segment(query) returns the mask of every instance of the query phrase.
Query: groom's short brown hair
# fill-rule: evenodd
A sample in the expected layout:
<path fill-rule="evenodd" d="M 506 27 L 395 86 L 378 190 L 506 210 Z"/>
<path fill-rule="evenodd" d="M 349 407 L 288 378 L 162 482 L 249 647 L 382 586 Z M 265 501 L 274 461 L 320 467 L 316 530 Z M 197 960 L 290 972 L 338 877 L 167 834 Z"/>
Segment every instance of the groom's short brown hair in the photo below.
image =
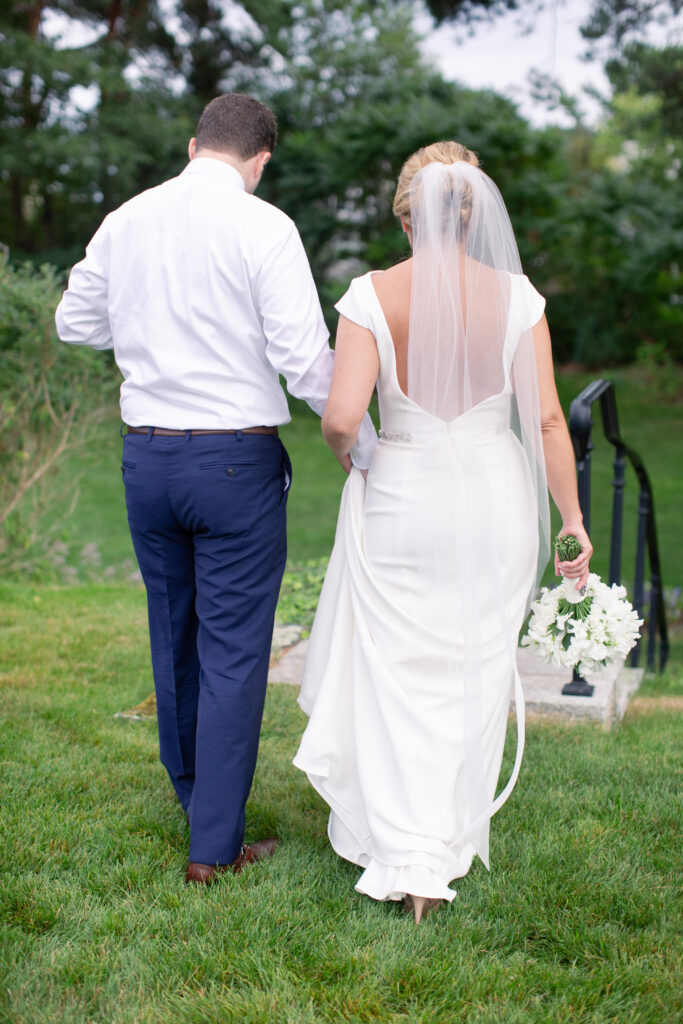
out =
<path fill-rule="evenodd" d="M 196 149 L 208 148 L 218 152 L 231 152 L 243 160 L 247 160 L 263 151 L 273 152 L 277 139 L 277 122 L 274 114 L 267 106 L 249 95 L 240 93 L 229 93 L 217 97 L 206 106 L 199 120 L 196 135 Z"/>

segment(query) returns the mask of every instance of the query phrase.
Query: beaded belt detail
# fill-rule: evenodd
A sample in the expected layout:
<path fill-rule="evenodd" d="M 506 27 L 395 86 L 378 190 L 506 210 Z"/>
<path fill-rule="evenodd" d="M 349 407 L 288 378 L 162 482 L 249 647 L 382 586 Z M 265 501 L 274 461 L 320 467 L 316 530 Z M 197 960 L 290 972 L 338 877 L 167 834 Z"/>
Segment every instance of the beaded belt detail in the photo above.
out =
<path fill-rule="evenodd" d="M 407 432 L 394 432 L 381 429 L 379 431 L 379 436 L 381 439 L 393 442 L 399 442 L 407 443 L 412 440 L 412 435 Z"/>

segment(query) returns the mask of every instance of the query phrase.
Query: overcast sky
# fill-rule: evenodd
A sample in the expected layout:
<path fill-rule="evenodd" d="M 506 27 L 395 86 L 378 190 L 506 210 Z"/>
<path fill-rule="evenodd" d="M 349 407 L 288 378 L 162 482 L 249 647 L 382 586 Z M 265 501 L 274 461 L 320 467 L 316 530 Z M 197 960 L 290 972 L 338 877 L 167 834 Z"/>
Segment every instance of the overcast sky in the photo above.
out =
<path fill-rule="evenodd" d="M 528 77 L 532 69 L 559 79 L 565 91 L 574 96 L 582 96 L 583 85 L 596 86 L 602 94 L 609 92 L 600 60 L 584 61 L 586 45 L 579 31 L 580 25 L 586 22 L 592 5 L 591 0 L 550 0 L 542 12 L 520 16 L 520 12 L 510 12 L 483 25 L 471 37 L 461 28 L 446 25 L 431 31 L 428 17 L 418 19 L 417 28 L 429 32 L 423 50 L 435 60 L 444 76 L 474 88 L 491 88 L 512 98 L 518 103 L 521 113 L 535 124 L 568 123 L 562 111 L 550 111 L 531 98 Z M 654 45 L 680 42 L 683 35 L 683 15 L 669 21 L 666 28 L 653 27 L 647 35 Z M 599 103 L 584 96 L 580 104 L 588 122 L 595 121 L 600 109 Z"/>
<path fill-rule="evenodd" d="M 586 50 L 586 44 L 579 32 L 579 26 L 586 21 L 591 5 L 590 0 L 557 0 L 540 13 L 523 16 L 518 12 L 510 12 L 483 25 L 471 36 L 462 28 L 443 26 L 429 33 L 424 43 L 424 51 L 435 60 L 443 75 L 473 88 L 491 88 L 516 100 L 522 113 L 536 124 L 566 123 L 566 117 L 559 111 L 551 112 L 531 99 L 528 78 L 529 71 L 533 69 L 559 79 L 565 90 L 573 95 L 580 95 L 583 85 L 591 85 L 607 92 L 607 83 L 599 61 L 587 62 L 581 59 Z M 598 105 L 586 98 L 581 105 L 590 121 L 597 115 Z M 428 29 L 428 20 L 418 20 L 418 29 Z"/>

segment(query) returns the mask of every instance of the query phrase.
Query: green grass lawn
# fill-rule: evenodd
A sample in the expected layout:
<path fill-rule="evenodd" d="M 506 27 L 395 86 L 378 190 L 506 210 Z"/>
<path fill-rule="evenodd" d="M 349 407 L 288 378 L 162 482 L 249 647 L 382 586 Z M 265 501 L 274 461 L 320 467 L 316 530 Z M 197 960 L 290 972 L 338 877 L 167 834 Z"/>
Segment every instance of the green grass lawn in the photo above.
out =
<path fill-rule="evenodd" d="M 680 902 L 681 716 L 652 694 L 610 734 L 592 726 L 531 723 L 522 776 L 511 798 L 493 822 L 490 875 L 479 863 L 457 886 L 456 902 L 417 927 L 393 905 L 374 903 L 352 889 L 359 870 L 335 858 L 325 838 L 326 807 L 291 763 L 304 723 L 290 687 L 270 687 L 256 779 L 248 810 L 248 839 L 275 829 L 283 842 L 274 859 L 203 891 L 182 884 L 189 840 L 184 818 L 158 759 L 155 723 L 118 720 L 112 716 L 148 692 L 150 677 L 144 594 L 138 587 L 90 584 L 66 588 L 9 586 L 0 589 L 0 761 L 2 768 L 0 903 L 0 1021 L 15 1024 L 311 1024 L 348 1021 L 388 1024 L 576 1024 L 580 1023 L 672 1024 L 682 1018 Z M 510 733 L 503 772 L 509 772 L 514 739 Z"/>
<path fill-rule="evenodd" d="M 62 534 L 80 582 L 72 587 L 5 582 L 0 591 L 0 1024 L 318 1024 L 339 1022 L 393 1024 L 612 1024 L 673 1024 L 682 1018 L 680 852 L 683 630 L 673 627 L 674 653 L 666 674 L 646 678 L 636 703 L 618 730 L 607 733 L 592 725 L 530 724 L 521 781 L 492 826 L 491 874 L 478 863 L 460 885 L 455 903 L 417 928 L 392 905 L 375 904 L 352 889 L 359 870 L 336 859 L 326 842 L 326 807 L 291 763 L 305 720 L 289 687 L 270 687 L 255 784 L 248 808 L 248 839 L 275 830 L 283 842 L 274 859 L 205 891 L 183 886 L 188 841 L 187 826 L 159 760 L 155 723 L 113 719 L 114 712 L 133 706 L 152 691 L 144 589 L 122 581 L 132 554 L 125 521 L 117 428 L 113 419 L 106 435 L 60 471 L 66 490 L 80 473 L 80 499 Z M 294 420 L 282 433 L 294 461 L 295 481 L 289 507 L 290 561 L 279 612 L 282 620 L 309 621 L 333 534 L 343 474 L 323 444 L 317 418 L 293 402 Z M 642 453 L 654 483 L 666 587 L 683 584 L 680 528 L 683 408 L 662 385 L 628 369 L 615 374 L 623 437 Z M 607 574 L 611 493 L 611 454 L 595 427 L 593 526 L 596 571 Z M 624 582 L 632 576 L 635 495 L 630 473 L 630 520 L 624 546 Z M 560 372 L 557 383 L 565 406 L 592 377 Z M 509 733 L 502 778 L 509 773 L 515 736 Z M 102 582 L 110 565 L 115 581 Z"/>

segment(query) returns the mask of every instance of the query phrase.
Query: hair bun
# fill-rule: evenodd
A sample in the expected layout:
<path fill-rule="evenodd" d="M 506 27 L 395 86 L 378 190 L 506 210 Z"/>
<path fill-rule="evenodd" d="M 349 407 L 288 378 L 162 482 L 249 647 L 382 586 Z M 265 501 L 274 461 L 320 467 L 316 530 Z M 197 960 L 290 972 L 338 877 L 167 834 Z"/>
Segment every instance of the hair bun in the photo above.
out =
<path fill-rule="evenodd" d="M 392 211 L 407 224 L 411 224 L 411 199 L 413 179 L 420 170 L 432 163 L 448 165 L 462 162 L 479 167 L 479 162 L 475 153 L 463 145 L 454 141 L 441 141 L 419 149 L 406 160 L 399 175 Z M 454 182 L 449 177 L 444 189 L 444 204 L 450 204 L 456 202 L 462 206 L 462 226 L 466 229 L 471 213 L 472 189 L 467 181 L 457 197 L 454 192 Z"/>

